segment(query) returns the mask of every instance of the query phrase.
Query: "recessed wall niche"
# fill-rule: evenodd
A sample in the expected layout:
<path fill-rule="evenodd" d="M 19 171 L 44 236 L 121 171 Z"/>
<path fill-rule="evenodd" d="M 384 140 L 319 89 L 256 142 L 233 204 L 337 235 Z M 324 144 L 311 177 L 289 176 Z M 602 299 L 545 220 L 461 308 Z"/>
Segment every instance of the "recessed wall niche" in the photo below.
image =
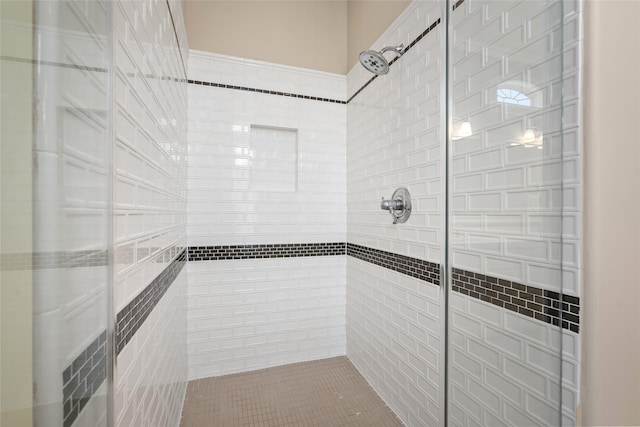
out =
<path fill-rule="evenodd" d="M 298 153 L 297 141 L 299 132 L 295 129 L 256 125 L 252 124 L 250 128 L 250 189 L 268 191 L 291 192 L 297 191 Z"/>

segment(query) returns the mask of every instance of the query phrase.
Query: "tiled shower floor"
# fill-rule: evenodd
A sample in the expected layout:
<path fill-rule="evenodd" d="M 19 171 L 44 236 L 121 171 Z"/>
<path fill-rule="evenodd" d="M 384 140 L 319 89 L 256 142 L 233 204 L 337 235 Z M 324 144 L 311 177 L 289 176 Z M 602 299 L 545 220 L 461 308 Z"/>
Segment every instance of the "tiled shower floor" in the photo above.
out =
<path fill-rule="evenodd" d="M 180 427 L 223 426 L 227 427 L 246 426 L 314 426 L 323 427 L 356 426 L 377 426 L 384 427 L 403 426 L 345 356 L 288 365 L 244 373 L 189 381 Z"/>

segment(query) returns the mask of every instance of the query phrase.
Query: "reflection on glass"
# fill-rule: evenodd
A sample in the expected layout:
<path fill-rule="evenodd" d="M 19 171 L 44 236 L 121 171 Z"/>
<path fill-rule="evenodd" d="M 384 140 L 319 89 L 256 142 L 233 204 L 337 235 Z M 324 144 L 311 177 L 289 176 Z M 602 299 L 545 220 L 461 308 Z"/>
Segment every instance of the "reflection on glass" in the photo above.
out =
<path fill-rule="evenodd" d="M 448 358 L 448 424 L 461 426 L 480 425 L 570 425 L 576 422 L 576 383 L 561 376 L 563 366 L 578 369 L 575 352 L 568 358 L 560 351 L 563 342 L 578 343 L 576 316 L 568 316 L 559 309 L 573 310 L 562 295 L 568 282 L 571 289 L 576 289 L 577 268 L 564 268 L 563 257 L 579 246 L 573 224 L 577 223 L 578 208 L 563 209 L 568 178 L 572 192 L 578 187 L 578 158 L 565 162 L 564 135 L 567 124 L 577 127 L 575 87 L 579 73 L 575 62 L 560 61 L 567 50 L 576 50 L 577 40 L 571 45 L 564 45 L 564 21 L 576 19 L 579 13 L 574 2 L 514 0 L 465 0 L 461 2 L 449 2 L 450 14 L 448 86 L 452 95 L 450 109 L 454 114 L 449 145 L 449 226 L 451 274 L 449 298 Z"/>
<path fill-rule="evenodd" d="M 531 106 L 531 101 L 528 96 L 520 92 L 513 89 L 503 88 L 499 88 L 497 91 L 497 101 L 499 102 L 508 103 L 525 106 Z"/>
<path fill-rule="evenodd" d="M 472 135 L 472 130 L 470 121 L 464 121 L 459 124 L 455 125 L 452 134 L 452 140 L 458 140 Z"/>

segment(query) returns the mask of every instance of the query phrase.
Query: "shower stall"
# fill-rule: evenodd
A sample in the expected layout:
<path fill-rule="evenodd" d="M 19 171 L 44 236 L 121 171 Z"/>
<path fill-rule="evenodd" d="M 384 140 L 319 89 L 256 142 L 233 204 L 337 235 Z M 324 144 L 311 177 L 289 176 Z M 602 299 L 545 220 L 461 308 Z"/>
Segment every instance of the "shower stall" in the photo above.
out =
<path fill-rule="evenodd" d="M 178 426 L 187 382 L 196 379 L 342 355 L 346 356 L 405 426 L 575 425 L 579 423 L 582 190 L 581 80 L 582 2 L 551 0 L 414 0 L 367 51 L 346 76 L 188 49 L 181 1 L 1 1 L 2 142 L 1 151 L 1 423 L 14 426 Z"/>

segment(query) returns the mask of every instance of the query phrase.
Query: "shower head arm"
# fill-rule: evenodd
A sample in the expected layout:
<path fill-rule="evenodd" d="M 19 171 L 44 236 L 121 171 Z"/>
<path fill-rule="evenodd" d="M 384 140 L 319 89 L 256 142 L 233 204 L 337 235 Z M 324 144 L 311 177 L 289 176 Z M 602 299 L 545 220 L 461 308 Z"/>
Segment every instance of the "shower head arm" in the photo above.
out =
<path fill-rule="evenodd" d="M 400 44 L 399 46 L 388 46 L 383 48 L 379 53 L 383 54 L 389 51 L 393 51 L 397 56 L 401 56 L 403 54 L 404 50 L 404 44 Z"/>

